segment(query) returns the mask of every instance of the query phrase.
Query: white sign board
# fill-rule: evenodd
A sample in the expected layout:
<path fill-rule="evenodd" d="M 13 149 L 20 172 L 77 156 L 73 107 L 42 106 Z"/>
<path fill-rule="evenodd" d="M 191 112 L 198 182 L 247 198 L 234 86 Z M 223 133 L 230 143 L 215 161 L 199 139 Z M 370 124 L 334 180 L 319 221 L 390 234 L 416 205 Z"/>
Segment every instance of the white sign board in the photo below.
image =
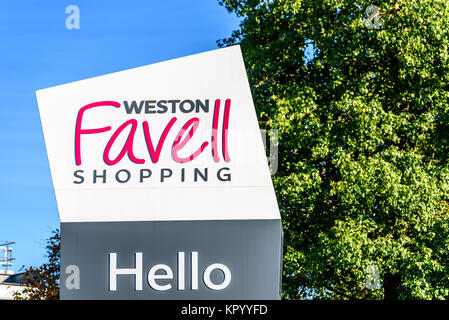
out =
<path fill-rule="evenodd" d="M 36 91 L 50 166 L 61 222 L 163 221 L 196 220 L 280 219 L 267 161 L 241 53 L 239 45 L 208 52 Z"/>

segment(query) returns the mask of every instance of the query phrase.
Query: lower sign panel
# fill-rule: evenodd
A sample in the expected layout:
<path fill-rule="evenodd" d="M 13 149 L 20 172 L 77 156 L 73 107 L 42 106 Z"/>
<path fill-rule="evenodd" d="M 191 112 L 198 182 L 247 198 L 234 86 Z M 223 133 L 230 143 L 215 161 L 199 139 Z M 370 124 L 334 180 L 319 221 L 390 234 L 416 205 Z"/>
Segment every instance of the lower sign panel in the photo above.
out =
<path fill-rule="evenodd" d="M 280 220 L 241 220 L 215 221 L 162 221 L 140 222 L 99 222 L 61 223 L 61 299 L 265 299 L 280 299 L 282 248 L 282 228 Z"/>

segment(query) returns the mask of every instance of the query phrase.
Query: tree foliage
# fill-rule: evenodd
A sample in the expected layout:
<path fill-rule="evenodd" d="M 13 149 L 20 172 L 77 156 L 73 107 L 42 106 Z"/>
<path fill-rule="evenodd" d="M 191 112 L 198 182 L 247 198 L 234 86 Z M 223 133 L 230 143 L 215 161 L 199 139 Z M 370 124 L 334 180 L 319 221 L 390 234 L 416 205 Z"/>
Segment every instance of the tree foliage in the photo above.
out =
<path fill-rule="evenodd" d="M 49 261 L 38 267 L 30 267 L 26 270 L 23 277 L 25 286 L 28 286 L 21 292 L 16 292 L 14 298 L 16 300 L 59 300 L 60 258 L 60 234 L 58 228 L 52 232 L 52 236 L 46 241 L 46 256 Z"/>
<path fill-rule="evenodd" d="M 260 122 L 268 129 L 279 129 L 279 170 L 273 178 L 284 226 L 285 234 L 283 288 L 283 298 L 371 299 L 449 299 L 449 202 L 449 1 L 425 0 L 421 1 L 397 0 L 376 2 L 335 0 L 221 0 L 220 4 L 242 19 L 240 26 L 229 39 L 219 41 L 220 46 L 241 45 Z M 381 289 L 369 289 L 366 284 L 369 266 L 378 266 Z M 380 19 L 379 28 L 368 28 L 371 18 L 366 11 L 369 5 L 378 5 Z"/>

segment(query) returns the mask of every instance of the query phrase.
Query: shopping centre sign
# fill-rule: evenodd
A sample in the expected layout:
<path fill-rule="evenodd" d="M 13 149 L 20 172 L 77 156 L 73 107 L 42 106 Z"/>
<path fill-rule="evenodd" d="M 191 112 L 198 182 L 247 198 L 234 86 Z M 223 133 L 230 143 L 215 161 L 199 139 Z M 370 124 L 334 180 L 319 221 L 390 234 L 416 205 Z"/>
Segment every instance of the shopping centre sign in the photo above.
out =
<path fill-rule="evenodd" d="M 36 93 L 61 223 L 62 250 L 61 263 L 61 299 L 226 299 L 279 298 L 282 237 L 281 222 L 240 48 L 234 46 L 41 90 Z"/>

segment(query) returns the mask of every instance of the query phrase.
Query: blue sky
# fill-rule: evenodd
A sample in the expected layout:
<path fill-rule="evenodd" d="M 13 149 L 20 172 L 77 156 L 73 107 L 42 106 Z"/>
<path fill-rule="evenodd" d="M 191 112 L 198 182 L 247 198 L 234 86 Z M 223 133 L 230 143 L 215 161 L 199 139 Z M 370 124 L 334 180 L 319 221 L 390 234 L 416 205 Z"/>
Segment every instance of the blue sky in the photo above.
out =
<path fill-rule="evenodd" d="M 35 94 L 35 90 L 197 53 L 217 48 L 216 40 L 227 37 L 238 27 L 239 20 L 219 5 L 217 0 L 129 0 L 125 1 L 83 0 L 68 1 L 54 0 L 0 0 L 0 240 L 12 240 L 18 243 L 13 247 L 16 260 L 12 269 L 18 272 L 21 266 L 39 265 L 44 262 L 44 245 L 52 230 L 59 226 L 59 219 L 54 195 Z M 80 30 L 68 30 L 64 24 L 68 15 L 65 11 L 68 5 L 77 5 L 80 10 Z"/>

